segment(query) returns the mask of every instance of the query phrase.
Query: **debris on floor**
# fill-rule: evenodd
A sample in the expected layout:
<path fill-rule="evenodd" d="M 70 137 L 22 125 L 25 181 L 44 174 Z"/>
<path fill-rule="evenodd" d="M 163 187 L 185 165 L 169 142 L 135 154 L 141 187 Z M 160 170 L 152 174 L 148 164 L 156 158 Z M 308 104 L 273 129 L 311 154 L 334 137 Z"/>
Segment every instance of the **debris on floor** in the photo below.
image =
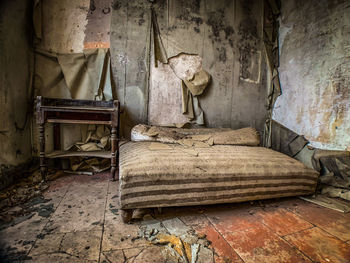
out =
<path fill-rule="evenodd" d="M 39 170 L 35 170 L 37 171 L 32 172 L 30 176 L 21 180 L 21 181 L 5 189 L 0 192 L 0 223 L 6 223 L 10 222 L 13 218 L 23 214 L 27 214 L 20 205 L 34 198 L 42 198 L 41 194 L 49 187 L 49 183 L 43 181 Z"/>
<path fill-rule="evenodd" d="M 341 212 L 346 213 L 350 212 L 350 202 L 345 201 L 340 199 L 327 197 L 326 195 L 318 194 L 318 195 L 310 197 L 300 197 L 301 199 L 318 205 Z"/>
<path fill-rule="evenodd" d="M 177 217 L 163 221 L 160 221 L 151 217 L 145 217 L 140 226 L 139 237 L 144 238 L 152 244 L 163 248 L 162 253 L 166 260 L 163 262 L 178 262 L 183 263 L 208 262 L 214 262 L 214 251 L 209 247 L 210 243 L 205 237 L 205 235 L 200 236 L 196 234 L 194 230 L 186 225 Z"/>
<path fill-rule="evenodd" d="M 128 263 L 175 262 L 201 263 L 214 262 L 220 263 L 235 262 L 266 262 L 270 263 L 291 262 L 347 262 L 350 257 L 350 234 L 349 227 L 350 213 L 341 213 L 295 198 L 278 199 L 247 203 L 204 206 L 163 208 L 161 212 L 147 209 L 133 211 L 135 220 L 132 224 L 122 224 L 118 203 L 119 191 L 119 181 L 110 181 L 110 173 L 104 173 L 91 176 L 83 175 L 56 175 L 49 188 L 40 195 L 11 209 L 19 215 L 0 229 L 0 262 L 99 262 L 103 263 L 118 262 Z M 28 213 L 22 215 L 23 210 Z"/>

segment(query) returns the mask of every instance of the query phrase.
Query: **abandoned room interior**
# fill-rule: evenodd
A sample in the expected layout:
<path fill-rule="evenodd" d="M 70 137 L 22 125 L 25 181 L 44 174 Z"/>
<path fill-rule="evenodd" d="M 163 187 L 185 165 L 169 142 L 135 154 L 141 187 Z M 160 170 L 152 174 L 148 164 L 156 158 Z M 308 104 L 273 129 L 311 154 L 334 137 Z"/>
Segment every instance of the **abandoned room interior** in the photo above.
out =
<path fill-rule="evenodd" d="M 37 262 L 214 263 L 268 263 L 295 262 L 350 263 L 350 0 L 43 0 L 0 0 L 0 262 Z"/>

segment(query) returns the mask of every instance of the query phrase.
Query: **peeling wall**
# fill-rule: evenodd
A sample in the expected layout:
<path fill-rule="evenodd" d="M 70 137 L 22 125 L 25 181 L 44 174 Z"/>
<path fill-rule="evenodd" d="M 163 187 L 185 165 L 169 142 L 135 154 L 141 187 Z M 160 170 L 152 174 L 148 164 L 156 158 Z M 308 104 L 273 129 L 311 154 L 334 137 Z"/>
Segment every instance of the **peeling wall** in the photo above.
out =
<path fill-rule="evenodd" d="M 113 0 L 91 0 L 89 10 L 87 17 L 88 22 L 86 26 L 84 44 L 85 48 L 110 48 L 110 24 L 112 9 Z"/>
<path fill-rule="evenodd" d="M 70 98 L 70 92 L 67 87 L 65 80 L 62 76 L 61 69 L 56 59 L 41 55 L 40 52 L 46 53 L 71 54 L 82 53 L 84 49 L 109 48 L 109 43 L 110 21 L 112 5 L 113 1 L 109 0 L 42 0 L 42 39 L 36 41 L 36 48 L 38 51 L 36 55 L 36 62 L 35 95 L 40 95 L 49 97 Z M 81 125 L 61 124 L 61 138 L 62 146 L 65 150 L 75 142 L 81 141 Z M 49 152 L 53 150 L 53 132 L 52 125 L 48 124 L 45 129 L 46 143 L 46 151 Z M 32 137 L 33 145 L 38 145 L 38 140 L 37 129 L 34 128 Z"/>
<path fill-rule="evenodd" d="M 315 147 L 334 150 L 350 150 L 350 22 L 350 2 L 345 0 L 300 1 L 289 0 L 282 2 L 282 12 L 279 37 L 280 45 L 280 74 L 282 94 L 277 100 L 272 118 L 298 134 L 304 135 Z"/>
<path fill-rule="evenodd" d="M 187 56 L 178 57 L 178 53 L 195 54 L 201 65 L 212 76 L 212 81 L 203 94 L 198 98 L 205 115 L 205 121 L 208 127 L 228 127 L 237 128 L 252 126 L 262 132 L 266 114 L 264 104 L 266 96 L 266 67 L 262 53 L 262 1 L 224 0 L 212 1 L 208 0 L 172 1 L 158 0 L 153 6 L 156 13 L 161 37 L 168 56 L 173 63 L 177 65 L 180 71 L 192 70 L 198 66 L 195 62 L 192 66 L 185 62 Z M 150 2 L 141 0 L 131 1 L 114 1 L 111 23 L 111 50 L 113 69 L 118 91 L 118 97 L 125 109 L 125 123 L 128 129 L 138 123 L 147 123 L 159 125 L 169 125 L 186 121 L 181 111 L 181 82 L 171 64 L 160 64 L 156 69 L 150 43 Z"/>
<path fill-rule="evenodd" d="M 43 36 L 37 47 L 43 50 L 59 53 L 77 53 L 82 52 L 84 48 L 109 48 L 110 23 L 111 13 L 113 0 L 54 0 L 43 0 L 42 20 L 43 24 L 42 28 L 43 32 Z"/>
<path fill-rule="evenodd" d="M 180 52 L 195 55 L 201 67 L 211 75 L 211 83 L 199 98 L 200 106 L 204 111 L 206 124 L 210 127 L 227 127 L 238 128 L 252 126 L 262 131 L 267 112 L 264 105 L 266 94 L 266 68 L 262 48 L 262 29 L 263 1 L 227 0 L 212 1 L 208 0 L 174 1 L 159 0 L 153 5 L 157 16 L 161 36 L 171 63 L 155 67 L 150 42 L 150 1 L 142 0 L 129 1 L 95 0 L 62 1 L 52 0 L 44 0 L 43 5 L 43 38 L 37 48 L 60 53 L 80 53 L 84 48 L 111 47 L 112 67 L 118 98 L 124 108 L 123 123 L 127 132 L 137 123 L 148 123 L 160 125 L 169 125 L 186 121 L 181 110 L 181 81 L 172 68 L 176 63 L 177 70 L 184 71 L 194 69 L 183 58 L 177 57 Z"/>
<path fill-rule="evenodd" d="M 88 22 L 87 20 L 87 16 L 90 4 L 90 0 L 77 0 L 73 1 L 69 0 L 45 0 L 41 2 L 43 6 L 42 11 L 42 38 L 37 47 L 44 50 L 59 53 L 75 53 L 82 52 L 84 47 L 85 30 Z"/>
<path fill-rule="evenodd" d="M 31 32 L 31 1 L 15 0 L 4 0 L 0 2 L 0 147 L 1 151 L 0 156 L 0 168 L 22 164 L 28 162 L 31 158 L 31 144 L 30 121 L 27 123 L 27 114 L 31 107 L 30 92 L 30 65 L 32 65 Z"/>

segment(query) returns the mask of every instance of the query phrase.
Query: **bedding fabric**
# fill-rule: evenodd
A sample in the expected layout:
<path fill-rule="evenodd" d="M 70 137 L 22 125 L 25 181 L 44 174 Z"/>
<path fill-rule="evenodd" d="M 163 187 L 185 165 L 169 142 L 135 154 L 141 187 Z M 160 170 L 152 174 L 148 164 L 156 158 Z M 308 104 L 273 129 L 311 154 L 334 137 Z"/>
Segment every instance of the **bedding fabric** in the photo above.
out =
<path fill-rule="evenodd" d="M 214 145 L 210 147 L 186 147 L 176 144 L 167 144 L 155 142 L 128 142 L 120 147 L 120 204 L 122 209 L 175 206 L 239 202 L 255 200 L 290 196 L 305 195 L 314 193 L 317 184 L 318 174 L 315 170 L 308 168 L 300 162 L 284 154 L 262 147 L 235 146 L 229 145 Z"/>

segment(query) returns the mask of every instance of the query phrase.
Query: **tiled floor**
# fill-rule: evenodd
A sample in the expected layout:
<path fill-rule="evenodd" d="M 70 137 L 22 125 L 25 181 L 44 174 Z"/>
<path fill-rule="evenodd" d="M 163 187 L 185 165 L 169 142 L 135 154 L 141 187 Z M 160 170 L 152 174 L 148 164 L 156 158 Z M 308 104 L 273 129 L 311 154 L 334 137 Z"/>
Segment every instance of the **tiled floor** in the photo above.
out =
<path fill-rule="evenodd" d="M 140 222 L 127 225 L 122 223 L 118 214 L 118 182 L 110 182 L 108 173 L 92 176 L 62 176 L 51 183 L 49 190 L 44 193 L 44 199 L 26 204 L 32 212 L 25 217 L 16 219 L 12 225 L 4 227 L 0 230 L 1 262 L 143 262 L 164 262 L 160 247 L 151 245 L 144 239 L 138 238 Z M 193 229 L 197 235 L 205 236 L 211 243 L 209 248 L 213 249 L 215 262 L 327 262 L 350 262 L 350 214 L 345 214 L 315 205 L 296 198 L 250 203 L 162 209 L 162 214 L 155 217 L 162 222 L 164 227 L 181 232 Z M 201 258 L 196 262 L 211 262 L 209 258 Z"/>

